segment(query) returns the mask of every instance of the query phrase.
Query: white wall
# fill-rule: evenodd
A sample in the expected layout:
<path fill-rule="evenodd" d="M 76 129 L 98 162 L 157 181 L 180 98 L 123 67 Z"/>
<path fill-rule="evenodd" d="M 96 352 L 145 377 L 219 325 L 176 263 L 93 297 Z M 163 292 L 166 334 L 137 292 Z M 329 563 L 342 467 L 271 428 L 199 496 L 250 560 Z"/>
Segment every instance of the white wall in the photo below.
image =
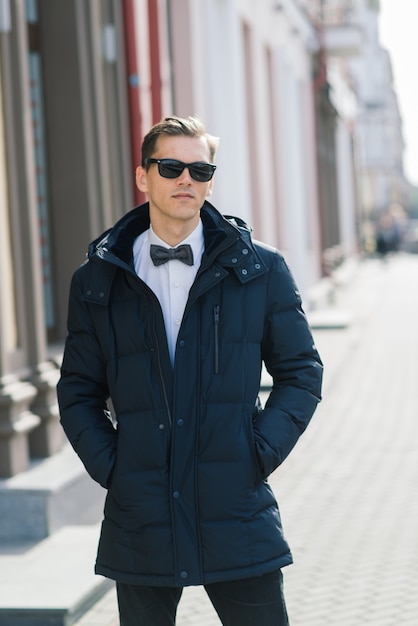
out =
<path fill-rule="evenodd" d="M 313 107 L 311 55 L 316 43 L 314 30 L 294 0 L 281 1 L 282 10 L 274 10 L 275 3 L 254 2 L 250 0 L 179 0 L 173 18 L 175 29 L 173 36 L 175 90 L 181 83 L 181 92 L 178 96 L 176 114 L 197 113 L 212 133 L 220 136 L 221 140 L 217 161 L 218 167 L 212 201 L 222 212 L 241 216 L 253 226 L 255 237 L 283 250 L 301 290 L 305 290 L 320 278 L 318 205 L 315 146 L 315 119 Z"/>

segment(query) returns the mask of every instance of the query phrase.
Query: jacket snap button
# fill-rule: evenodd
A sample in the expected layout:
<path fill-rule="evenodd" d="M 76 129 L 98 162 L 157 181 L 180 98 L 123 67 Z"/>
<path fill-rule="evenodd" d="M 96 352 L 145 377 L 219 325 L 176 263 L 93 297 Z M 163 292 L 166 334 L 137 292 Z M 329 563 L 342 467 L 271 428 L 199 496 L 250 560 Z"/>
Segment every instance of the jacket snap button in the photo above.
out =
<path fill-rule="evenodd" d="M 182 419 L 178 419 L 177 424 L 180 428 L 181 427 L 184 425 L 184 420 Z"/>
<path fill-rule="evenodd" d="M 91 292 L 93 291 L 89 290 L 85 293 L 89 296 L 93 293 Z"/>
<path fill-rule="evenodd" d="M 242 251 L 242 252 L 244 255 L 248 254 L 248 249 L 244 248 Z"/>
<path fill-rule="evenodd" d="M 242 273 L 243 275 L 247 275 L 247 273 L 248 273 L 246 269 L 242 269 Z"/>
<path fill-rule="evenodd" d="M 165 429 L 165 425 L 162 423 L 159 424 L 159 429 L 162 430 L 164 430 Z"/>
<path fill-rule="evenodd" d="M 257 263 L 256 265 L 255 263 L 255 269 L 259 270 L 261 267 L 261 265 Z"/>
<path fill-rule="evenodd" d="M 182 571 L 180 572 L 180 576 L 183 580 L 184 579 L 188 578 L 188 572 L 186 571 Z"/>
<path fill-rule="evenodd" d="M 237 260 L 239 260 L 235 257 L 231 259 L 232 261 L 232 263 L 237 263 Z"/>
<path fill-rule="evenodd" d="M 180 340 L 179 345 L 180 348 L 183 348 L 185 345 L 185 340 Z"/>
<path fill-rule="evenodd" d="M 178 491 L 174 491 L 173 493 L 173 497 L 174 499 L 178 499 L 180 496 L 180 492 Z"/>
<path fill-rule="evenodd" d="M 103 291 L 99 293 L 99 297 L 102 298 L 103 298 L 105 294 L 104 293 Z"/>

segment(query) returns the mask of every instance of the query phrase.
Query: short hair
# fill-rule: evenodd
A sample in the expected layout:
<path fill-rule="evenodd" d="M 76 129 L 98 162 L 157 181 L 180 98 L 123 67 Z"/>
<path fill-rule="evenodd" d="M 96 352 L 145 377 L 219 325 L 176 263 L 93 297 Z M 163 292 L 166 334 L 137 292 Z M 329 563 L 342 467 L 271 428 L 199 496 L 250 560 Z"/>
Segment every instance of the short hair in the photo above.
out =
<path fill-rule="evenodd" d="M 171 116 L 163 119 L 152 127 L 143 139 L 142 148 L 141 161 L 142 167 L 146 167 L 145 160 L 153 155 L 155 151 L 158 139 L 162 135 L 196 137 L 205 137 L 208 144 L 211 163 L 214 160 L 219 143 L 219 138 L 209 134 L 200 119 L 194 116 L 190 116 L 183 118 L 175 116 Z"/>

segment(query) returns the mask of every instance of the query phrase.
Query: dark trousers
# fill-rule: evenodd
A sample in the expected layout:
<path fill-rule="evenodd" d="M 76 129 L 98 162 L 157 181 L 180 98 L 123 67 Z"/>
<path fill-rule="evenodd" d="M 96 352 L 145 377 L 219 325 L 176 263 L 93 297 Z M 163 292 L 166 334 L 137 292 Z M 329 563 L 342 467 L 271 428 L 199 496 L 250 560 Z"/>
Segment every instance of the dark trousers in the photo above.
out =
<path fill-rule="evenodd" d="M 205 589 L 220 619 L 223 626 L 289 626 L 288 618 L 283 593 L 283 583 L 282 572 L 278 571 L 260 577 L 205 585 Z M 120 626 L 174 626 L 176 622 L 176 613 L 183 589 L 173 587 L 149 587 L 117 583 L 117 591 L 120 619 Z"/>

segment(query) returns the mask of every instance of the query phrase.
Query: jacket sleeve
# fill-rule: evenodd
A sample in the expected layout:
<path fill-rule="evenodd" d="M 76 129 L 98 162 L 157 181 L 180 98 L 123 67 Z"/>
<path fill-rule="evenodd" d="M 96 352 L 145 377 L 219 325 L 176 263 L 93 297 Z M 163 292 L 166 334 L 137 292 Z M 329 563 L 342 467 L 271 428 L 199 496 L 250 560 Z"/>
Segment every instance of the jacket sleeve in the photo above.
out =
<path fill-rule="evenodd" d="M 117 434 L 110 419 L 107 402 L 109 396 L 106 377 L 106 365 L 87 303 L 83 301 L 80 283 L 81 268 L 73 277 L 70 290 L 68 318 L 68 335 L 66 340 L 60 379 L 57 386 L 57 391 L 61 422 L 68 439 L 92 478 L 106 488 L 114 464 Z"/>
<path fill-rule="evenodd" d="M 305 315 L 303 311 L 300 296 L 292 276 L 283 258 L 276 252 L 270 274 L 267 295 L 266 317 L 262 347 L 262 355 L 266 368 L 273 380 L 273 387 L 263 410 L 255 417 L 254 428 L 257 451 L 264 477 L 268 476 L 288 455 L 307 426 L 321 398 L 322 372 L 322 363 L 314 344 L 313 338 Z"/>

